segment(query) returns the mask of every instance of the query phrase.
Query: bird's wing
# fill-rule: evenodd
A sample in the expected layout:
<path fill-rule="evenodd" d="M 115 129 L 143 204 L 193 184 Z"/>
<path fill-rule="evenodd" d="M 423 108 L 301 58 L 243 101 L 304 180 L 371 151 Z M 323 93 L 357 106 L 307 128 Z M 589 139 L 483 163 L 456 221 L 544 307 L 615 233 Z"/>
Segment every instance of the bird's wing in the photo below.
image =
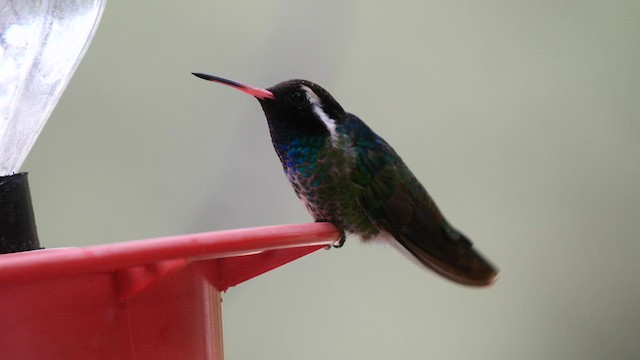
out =
<path fill-rule="evenodd" d="M 353 180 L 360 189 L 358 203 L 369 218 L 379 229 L 390 234 L 423 264 L 445 277 L 462 284 L 473 286 L 486 286 L 493 282 L 497 274 L 495 268 L 474 249 L 471 241 L 448 224 L 429 195 L 396 153 L 385 141 L 378 137 L 374 142 L 372 138 L 364 139 L 355 145 L 359 166 L 353 173 Z"/>

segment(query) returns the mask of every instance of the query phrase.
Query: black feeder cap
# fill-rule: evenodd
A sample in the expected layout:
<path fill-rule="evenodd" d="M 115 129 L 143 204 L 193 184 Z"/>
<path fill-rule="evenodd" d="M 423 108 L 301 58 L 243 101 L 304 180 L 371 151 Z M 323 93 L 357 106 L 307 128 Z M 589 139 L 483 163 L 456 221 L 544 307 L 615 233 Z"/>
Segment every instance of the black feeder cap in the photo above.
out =
<path fill-rule="evenodd" d="M 27 173 L 19 173 L 0 177 L 0 254 L 17 252 L 30 250 L 41 249 L 37 233 L 28 182 Z"/>

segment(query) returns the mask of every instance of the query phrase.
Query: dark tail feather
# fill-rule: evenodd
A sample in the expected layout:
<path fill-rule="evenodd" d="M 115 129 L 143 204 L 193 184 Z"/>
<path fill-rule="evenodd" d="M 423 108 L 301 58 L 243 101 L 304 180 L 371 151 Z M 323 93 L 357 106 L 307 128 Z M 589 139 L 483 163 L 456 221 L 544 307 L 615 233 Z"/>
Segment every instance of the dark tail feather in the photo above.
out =
<path fill-rule="evenodd" d="M 374 176 L 359 198 L 360 206 L 376 226 L 392 235 L 398 242 L 424 265 L 450 280 L 469 286 L 487 286 L 494 282 L 497 276 L 497 270 L 483 256 L 476 252 L 471 241 L 450 226 L 426 191 L 403 163 L 398 159 L 394 166 L 372 167 Z M 387 151 L 394 151 L 390 147 Z"/>
<path fill-rule="evenodd" d="M 399 186 L 381 209 L 381 215 L 379 222 L 397 241 L 423 264 L 446 278 L 465 285 L 474 286 L 487 286 L 494 282 L 497 276 L 497 271 L 494 266 L 474 249 L 471 241 L 448 224 L 432 201 L 416 201 L 410 192 Z M 425 192 L 425 198 L 429 199 Z"/>
<path fill-rule="evenodd" d="M 415 236 L 407 234 L 403 232 L 394 236 L 397 241 L 424 265 L 439 274 L 451 280 L 464 285 L 481 287 L 490 285 L 496 280 L 497 270 L 483 256 L 473 249 L 472 244 L 464 235 L 460 234 L 458 239 L 452 239 L 444 233 L 441 239 L 427 238 L 424 233 Z"/>

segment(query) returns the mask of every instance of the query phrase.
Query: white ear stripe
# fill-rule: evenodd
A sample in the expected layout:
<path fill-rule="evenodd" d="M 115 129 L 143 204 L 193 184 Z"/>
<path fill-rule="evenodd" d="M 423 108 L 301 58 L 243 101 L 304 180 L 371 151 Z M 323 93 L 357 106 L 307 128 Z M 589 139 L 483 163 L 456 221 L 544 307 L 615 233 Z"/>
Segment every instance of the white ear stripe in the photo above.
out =
<path fill-rule="evenodd" d="M 325 125 L 327 129 L 330 133 L 333 142 L 336 142 L 338 138 L 338 135 L 336 131 L 336 122 L 327 115 L 322 108 L 321 99 L 308 87 L 302 84 L 301 88 L 305 93 L 308 100 L 311 105 L 314 112 Z"/>

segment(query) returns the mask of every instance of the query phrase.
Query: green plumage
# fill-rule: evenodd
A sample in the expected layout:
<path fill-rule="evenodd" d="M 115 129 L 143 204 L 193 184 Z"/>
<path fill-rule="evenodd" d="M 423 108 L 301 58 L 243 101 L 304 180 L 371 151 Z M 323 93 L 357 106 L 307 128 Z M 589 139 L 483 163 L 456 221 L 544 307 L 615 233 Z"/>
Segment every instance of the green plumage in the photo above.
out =
<path fill-rule="evenodd" d="M 292 80 L 267 89 L 275 95 L 276 101 L 260 100 L 268 121 L 274 147 L 283 165 L 284 170 L 296 193 L 316 220 L 331 222 L 344 232 L 358 235 L 365 241 L 382 233 L 388 233 L 423 264 L 450 279 L 467 285 L 480 286 L 489 284 L 494 280 L 496 272 L 492 265 L 473 249 L 471 242 L 448 223 L 424 188 L 392 148 L 355 115 L 345 112 L 332 96 L 315 84 L 301 80 Z M 301 103 L 296 105 L 289 99 L 294 95 Z"/>

